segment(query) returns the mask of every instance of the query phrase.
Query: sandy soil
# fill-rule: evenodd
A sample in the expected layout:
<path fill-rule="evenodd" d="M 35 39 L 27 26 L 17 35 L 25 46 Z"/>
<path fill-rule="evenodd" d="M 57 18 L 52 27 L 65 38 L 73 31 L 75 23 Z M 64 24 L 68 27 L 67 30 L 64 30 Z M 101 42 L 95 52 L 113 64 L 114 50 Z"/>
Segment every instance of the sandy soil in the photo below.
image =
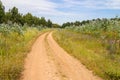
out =
<path fill-rule="evenodd" d="M 23 73 L 22 80 L 103 80 L 98 77 L 94 75 L 93 75 L 92 71 L 90 71 L 76 59 L 71 56 L 58 45 L 52 37 L 52 32 L 47 32 L 39 37 L 34 44 L 31 51 L 28 55 L 25 62 L 25 69 Z"/>

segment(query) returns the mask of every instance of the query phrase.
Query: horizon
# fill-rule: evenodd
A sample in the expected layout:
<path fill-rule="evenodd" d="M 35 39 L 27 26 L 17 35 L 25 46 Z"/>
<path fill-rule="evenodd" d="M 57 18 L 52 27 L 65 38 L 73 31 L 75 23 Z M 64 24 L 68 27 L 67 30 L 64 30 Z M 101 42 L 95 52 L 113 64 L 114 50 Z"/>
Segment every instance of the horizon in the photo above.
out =
<path fill-rule="evenodd" d="M 27 1 L 21 0 L 22 1 L 14 0 L 1 0 L 3 4 L 5 7 L 5 11 L 7 11 L 15 6 L 16 7 L 17 7 L 20 13 L 25 14 L 29 12 L 31 13 L 35 16 L 40 17 L 45 17 L 46 19 L 50 19 L 51 21 L 55 23 L 62 24 L 66 22 L 73 22 L 77 21 L 88 20 L 100 18 L 114 18 L 116 16 L 120 16 L 120 0 L 102 0 L 98 1 L 92 0 L 57 0 L 59 1 L 55 0 L 33 0 L 35 1 L 29 0 L 25 0 Z"/>

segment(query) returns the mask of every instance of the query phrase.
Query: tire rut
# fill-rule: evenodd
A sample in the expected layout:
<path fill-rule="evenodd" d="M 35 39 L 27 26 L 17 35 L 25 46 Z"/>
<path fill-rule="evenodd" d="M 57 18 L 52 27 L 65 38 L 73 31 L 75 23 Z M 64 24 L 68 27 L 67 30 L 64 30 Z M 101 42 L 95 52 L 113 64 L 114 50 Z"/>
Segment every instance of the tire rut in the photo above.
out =
<path fill-rule="evenodd" d="M 60 76 L 60 80 L 69 80 L 65 74 L 63 73 L 62 73 L 60 65 L 61 64 L 57 61 L 56 60 L 57 57 L 55 56 L 54 52 L 51 48 L 49 44 L 49 41 L 48 34 L 46 38 L 45 37 L 46 46 L 47 54 L 51 60 L 52 61 L 53 61 L 56 66 L 56 68 L 58 71 L 58 73 L 56 73 Z"/>

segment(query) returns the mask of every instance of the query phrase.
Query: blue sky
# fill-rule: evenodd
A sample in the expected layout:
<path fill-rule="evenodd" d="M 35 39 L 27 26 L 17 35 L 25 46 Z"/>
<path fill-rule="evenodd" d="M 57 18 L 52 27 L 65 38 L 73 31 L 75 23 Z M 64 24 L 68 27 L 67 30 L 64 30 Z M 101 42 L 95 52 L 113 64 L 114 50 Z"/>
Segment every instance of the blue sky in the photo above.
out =
<path fill-rule="evenodd" d="M 3 3 L 6 9 L 6 11 L 14 6 L 16 6 L 19 10 L 21 13 L 26 14 L 28 12 L 29 12 L 36 16 L 40 17 L 44 16 L 47 19 L 51 19 L 53 22 L 61 24 L 65 22 L 66 22 L 70 21 L 68 22 L 77 21 L 75 20 L 80 21 L 89 19 L 100 18 L 109 18 L 117 16 L 120 16 L 120 0 L 1 0 Z"/>

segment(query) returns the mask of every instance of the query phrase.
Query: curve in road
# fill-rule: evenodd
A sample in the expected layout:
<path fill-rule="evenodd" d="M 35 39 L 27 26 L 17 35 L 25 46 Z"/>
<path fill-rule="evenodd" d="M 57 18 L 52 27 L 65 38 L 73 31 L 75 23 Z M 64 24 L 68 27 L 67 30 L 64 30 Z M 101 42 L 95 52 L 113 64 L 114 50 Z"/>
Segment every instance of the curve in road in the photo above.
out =
<path fill-rule="evenodd" d="M 22 80 L 102 80 L 102 79 L 96 76 L 83 65 L 76 59 L 75 58 L 71 56 L 59 46 L 53 38 L 52 36 L 52 32 L 47 32 L 39 37 L 33 45 L 32 48 L 31 52 L 28 55 L 25 61 L 25 71 L 24 69 Z"/>

